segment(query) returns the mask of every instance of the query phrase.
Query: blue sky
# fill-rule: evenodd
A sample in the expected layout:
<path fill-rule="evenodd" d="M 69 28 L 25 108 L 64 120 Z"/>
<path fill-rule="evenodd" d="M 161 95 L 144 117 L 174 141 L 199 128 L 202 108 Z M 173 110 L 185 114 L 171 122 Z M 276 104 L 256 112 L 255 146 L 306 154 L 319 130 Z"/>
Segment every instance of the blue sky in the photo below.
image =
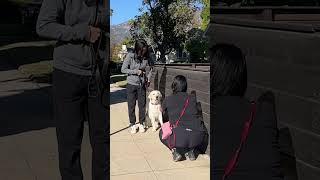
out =
<path fill-rule="evenodd" d="M 114 25 L 122 23 L 134 18 L 135 16 L 139 14 L 139 10 L 138 10 L 142 5 L 142 0 L 111 0 L 110 2 L 110 6 L 112 10 L 113 8 L 113 16 L 111 16 L 111 24 Z"/>

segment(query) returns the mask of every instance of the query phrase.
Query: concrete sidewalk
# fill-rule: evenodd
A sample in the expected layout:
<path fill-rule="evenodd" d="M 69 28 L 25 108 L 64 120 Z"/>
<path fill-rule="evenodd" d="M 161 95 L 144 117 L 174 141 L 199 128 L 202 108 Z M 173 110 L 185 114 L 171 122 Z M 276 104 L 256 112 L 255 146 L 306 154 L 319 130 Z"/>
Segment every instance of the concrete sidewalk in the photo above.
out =
<path fill-rule="evenodd" d="M 51 85 L 44 83 L 36 83 L 28 79 L 25 75 L 18 71 L 16 67 L 9 62 L 9 58 L 3 53 L 0 53 L 0 119 L 1 123 L 0 130 L 0 180 L 59 180 L 60 178 L 58 163 L 58 156 L 56 134 L 53 119 L 52 110 Z M 81 156 L 82 167 L 85 180 L 91 179 L 91 149 L 89 139 L 88 126 L 85 124 Z"/>
<path fill-rule="evenodd" d="M 210 180 L 210 159 L 205 155 L 200 155 L 197 160 L 192 162 L 188 160 L 177 162 L 173 162 L 171 153 L 160 141 L 158 135 L 159 131 L 155 132 L 149 129 L 144 133 L 139 133 L 131 135 L 126 127 L 128 126 L 128 119 L 126 97 L 126 92 L 124 88 L 111 87 L 111 105 L 110 109 L 111 117 L 110 126 L 111 141 L 110 145 L 111 151 L 110 150 L 111 168 L 111 180 Z"/>

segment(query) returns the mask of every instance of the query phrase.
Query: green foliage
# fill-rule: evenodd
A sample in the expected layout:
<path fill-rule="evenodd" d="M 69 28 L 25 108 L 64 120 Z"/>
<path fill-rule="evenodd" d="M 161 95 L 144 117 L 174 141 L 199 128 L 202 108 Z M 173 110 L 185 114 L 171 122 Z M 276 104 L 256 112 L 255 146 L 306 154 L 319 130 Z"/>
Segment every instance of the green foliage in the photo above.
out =
<path fill-rule="evenodd" d="M 119 45 L 113 45 L 111 48 L 111 61 L 115 62 L 119 62 L 121 60 L 118 55 L 118 54 L 121 50 L 121 46 L 122 48 L 121 44 L 117 44 Z"/>
<path fill-rule="evenodd" d="M 206 61 L 207 53 L 206 55 L 208 45 L 208 41 L 205 37 L 204 39 L 204 30 L 195 28 L 189 31 L 187 36 L 188 40 L 186 42 L 185 46 L 186 50 L 190 53 L 190 62 L 195 63 L 204 62 Z"/>
<path fill-rule="evenodd" d="M 201 29 L 204 30 L 205 30 L 210 22 L 210 0 L 201 0 L 201 2 L 203 6 L 203 8 L 201 14 L 202 22 Z"/>
<path fill-rule="evenodd" d="M 192 22 L 196 9 L 192 4 L 197 1 L 189 0 L 143 0 L 143 6 L 141 9 L 141 15 L 136 17 L 131 23 L 131 34 L 133 39 L 137 39 L 141 38 L 145 39 L 152 45 L 161 52 L 160 60 L 164 62 L 164 57 L 168 54 L 174 49 L 181 46 L 185 42 L 187 33 L 192 27 Z"/>
<path fill-rule="evenodd" d="M 128 47 L 133 47 L 135 42 L 133 38 L 129 37 L 126 37 L 121 44 L 124 45 L 126 45 Z"/>

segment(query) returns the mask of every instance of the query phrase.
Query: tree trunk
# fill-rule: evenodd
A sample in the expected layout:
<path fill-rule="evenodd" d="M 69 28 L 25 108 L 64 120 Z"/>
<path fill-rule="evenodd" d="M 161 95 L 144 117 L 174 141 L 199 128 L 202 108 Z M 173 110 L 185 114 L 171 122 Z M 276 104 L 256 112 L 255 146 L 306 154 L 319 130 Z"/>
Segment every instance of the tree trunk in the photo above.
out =
<path fill-rule="evenodd" d="M 165 59 L 166 51 L 166 50 L 158 46 L 159 48 L 158 49 L 160 53 L 160 56 L 159 61 L 162 63 L 166 63 L 166 57 Z"/>

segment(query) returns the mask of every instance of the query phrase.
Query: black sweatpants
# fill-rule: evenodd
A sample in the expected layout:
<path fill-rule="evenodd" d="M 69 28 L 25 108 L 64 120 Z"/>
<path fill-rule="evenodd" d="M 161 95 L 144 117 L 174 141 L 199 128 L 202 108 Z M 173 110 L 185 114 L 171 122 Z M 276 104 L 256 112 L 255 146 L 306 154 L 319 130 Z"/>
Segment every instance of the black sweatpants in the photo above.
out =
<path fill-rule="evenodd" d="M 145 86 L 141 86 L 128 84 L 126 88 L 127 88 L 127 97 L 128 109 L 130 125 L 134 125 L 136 123 L 135 108 L 136 104 L 136 100 L 138 100 L 139 116 L 139 123 L 141 123 L 141 124 L 145 122 L 145 117 L 146 99 L 146 90 Z"/>
<path fill-rule="evenodd" d="M 53 87 L 54 109 L 54 115 L 56 123 L 56 130 L 58 143 L 59 159 L 59 166 L 62 180 L 83 180 L 83 174 L 81 169 L 80 158 L 81 146 L 83 134 L 84 122 L 87 118 L 89 125 L 89 129 L 90 141 L 92 149 L 92 180 L 105 180 L 109 175 L 108 142 L 109 144 L 109 128 L 108 124 L 109 112 L 101 103 L 101 93 L 96 97 L 88 97 L 88 88 L 89 76 L 81 76 L 55 69 L 53 73 Z M 107 91 L 102 93 L 108 93 Z"/>
<path fill-rule="evenodd" d="M 160 141 L 167 147 L 170 149 L 175 147 L 177 151 L 181 154 L 183 154 L 193 149 L 202 154 L 203 154 L 205 150 L 203 152 L 203 146 L 207 145 L 207 136 L 206 132 L 202 131 L 188 131 L 181 127 L 178 127 L 172 130 L 175 135 L 175 139 L 173 134 L 171 134 L 168 138 L 168 139 L 163 140 L 162 137 L 162 131 L 160 128 L 159 135 Z M 170 142 L 170 147 L 169 145 Z"/>

